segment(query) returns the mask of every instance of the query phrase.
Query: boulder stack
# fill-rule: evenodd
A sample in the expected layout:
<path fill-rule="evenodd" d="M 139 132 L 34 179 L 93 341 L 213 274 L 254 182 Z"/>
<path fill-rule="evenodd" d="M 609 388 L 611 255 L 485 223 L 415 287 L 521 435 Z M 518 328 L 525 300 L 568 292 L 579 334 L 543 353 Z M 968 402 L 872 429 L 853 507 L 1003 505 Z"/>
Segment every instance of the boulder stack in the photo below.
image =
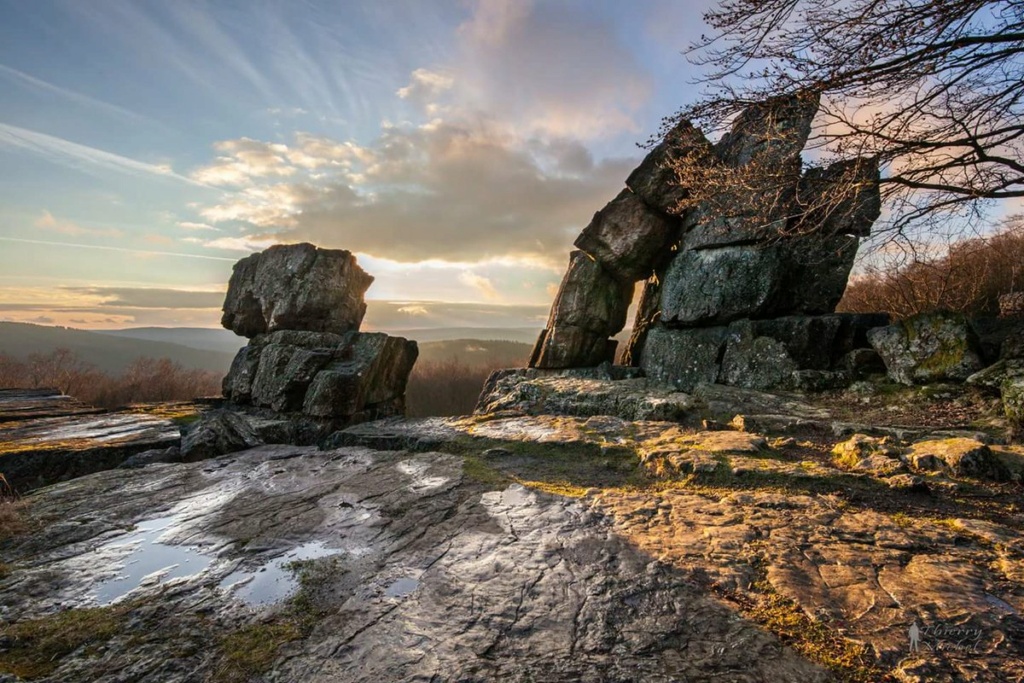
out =
<path fill-rule="evenodd" d="M 833 310 L 843 294 L 859 243 L 880 213 L 879 170 L 875 160 L 855 159 L 802 173 L 801 157 L 818 105 L 817 95 L 802 93 L 753 105 L 738 116 L 730 131 L 714 146 L 688 122 L 679 123 L 626 180 L 627 187 L 601 211 L 581 233 L 547 323 L 534 350 L 530 367 L 553 369 L 593 366 L 614 359 L 616 343 L 610 338 L 623 329 L 636 281 L 645 281 L 631 337 L 624 354 L 627 363 L 640 366 L 647 375 L 688 391 L 698 383 L 718 382 L 759 389 L 818 387 L 847 381 L 859 368 L 877 361 L 867 342 L 866 330 L 889 322 L 884 316 L 836 315 Z M 687 183 L 711 183 L 712 190 Z"/>
<path fill-rule="evenodd" d="M 363 296 L 373 279 L 357 265 L 355 258 L 349 251 L 316 248 L 310 244 L 277 245 L 239 261 L 234 267 L 224 305 L 223 326 L 251 339 L 237 354 L 223 383 L 223 394 L 230 403 L 345 424 L 404 413 L 405 383 L 419 353 L 416 342 L 379 333 L 358 332 L 366 307 Z"/>

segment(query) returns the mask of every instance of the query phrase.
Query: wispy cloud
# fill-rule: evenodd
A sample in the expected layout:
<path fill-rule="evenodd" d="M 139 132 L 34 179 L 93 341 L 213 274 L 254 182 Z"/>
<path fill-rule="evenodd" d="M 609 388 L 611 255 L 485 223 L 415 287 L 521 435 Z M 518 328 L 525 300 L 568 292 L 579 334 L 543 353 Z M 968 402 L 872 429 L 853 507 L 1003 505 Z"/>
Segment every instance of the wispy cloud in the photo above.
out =
<path fill-rule="evenodd" d="M 170 179 L 200 187 L 209 187 L 202 183 L 174 172 L 165 165 L 154 165 L 54 136 L 0 122 L 0 145 L 20 149 L 37 155 L 51 162 L 88 172 L 93 172 L 98 170 L 113 171 L 135 175 L 147 175 Z"/>
<path fill-rule="evenodd" d="M 65 87 L 59 86 L 8 66 L 0 64 L 0 77 L 26 87 L 60 96 L 66 100 L 97 109 L 124 119 L 154 123 L 159 123 L 152 119 L 122 107 L 95 98 Z"/>
<path fill-rule="evenodd" d="M 181 228 L 190 231 L 217 231 L 219 229 L 205 223 L 186 221 L 180 221 L 176 224 Z"/>
<path fill-rule="evenodd" d="M 41 216 L 34 222 L 34 226 L 42 230 L 71 236 L 121 237 L 124 233 L 119 230 L 111 228 L 90 228 L 82 226 L 72 221 L 56 219 L 51 212 L 44 210 Z"/>
<path fill-rule="evenodd" d="M 157 251 L 105 245 L 94 245 L 78 243 L 38 240 L 0 236 L 1 241 L 69 248 L 99 250 L 150 256 L 159 256 L 196 259 L 235 262 L 237 258 L 222 257 L 200 254 L 193 254 L 177 252 Z"/>

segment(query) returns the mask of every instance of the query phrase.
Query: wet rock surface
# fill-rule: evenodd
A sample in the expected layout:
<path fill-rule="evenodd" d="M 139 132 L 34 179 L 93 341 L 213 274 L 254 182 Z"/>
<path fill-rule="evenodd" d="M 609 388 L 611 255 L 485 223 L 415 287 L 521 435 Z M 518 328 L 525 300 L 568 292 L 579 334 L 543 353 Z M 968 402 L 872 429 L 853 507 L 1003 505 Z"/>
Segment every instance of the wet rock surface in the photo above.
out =
<path fill-rule="evenodd" d="M 87 406 L 75 400 L 18 392 L 5 392 L 8 415 L 14 415 L 16 419 L 0 422 L 0 471 L 15 490 L 24 491 L 66 479 L 117 467 L 133 455 L 149 450 L 167 448 L 178 445 L 180 420 L 190 419 L 204 407 L 188 403 L 133 407 L 118 411 L 107 411 Z M 62 405 L 68 406 L 69 413 L 61 416 L 58 408 Z M 35 412 L 47 417 L 28 417 Z"/>
<path fill-rule="evenodd" d="M 104 410 L 85 404 L 70 396 L 65 395 L 56 389 L 44 388 L 40 389 L 0 389 L 0 424 L 20 420 L 53 417 L 64 417 L 74 415 L 86 415 L 100 413 Z"/>
<path fill-rule="evenodd" d="M 841 440 L 805 432 L 794 436 L 610 416 L 531 415 L 506 411 L 469 417 L 368 422 L 346 428 L 318 447 L 260 446 L 202 462 L 163 463 L 80 478 L 36 491 L 24 501 L 25 531 L 0 536 L 0 671 L 44 681 L 171 681 L 638 680 L 821 681 L 942 680 L 1013 681 L 1024 677 L 1024 581 L 1018 484 L 989 482 L 948 469 L 909 475 L 845 467 L 831 451 Z M 810 416 L 824 413 L 795 399 L 709 384 L 694 394 L 694 402 Z M 534 384 L 552 406 L 567 382 L 587 394 L 593 382 L 637 382 L 536 373 L 518 380 Z M 892 458 L 893 449 L 911 447 L 863 435 L 836 450 Z M 907 631 L 915 620 L 924 632 L 920 651 L 910 652 Z M 71 640 L 68 623 L 90 623 L 89 636 Z M 1017 447 L 989 446 L 993 456 L 1014 452 Z"/>

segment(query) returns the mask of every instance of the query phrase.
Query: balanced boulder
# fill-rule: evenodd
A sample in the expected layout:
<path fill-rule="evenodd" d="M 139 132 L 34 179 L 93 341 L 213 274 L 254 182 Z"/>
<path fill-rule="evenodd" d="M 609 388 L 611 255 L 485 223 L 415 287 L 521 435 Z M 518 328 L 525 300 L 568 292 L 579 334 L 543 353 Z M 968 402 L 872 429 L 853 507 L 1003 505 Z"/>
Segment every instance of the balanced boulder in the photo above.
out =
<path fill-rule="evenodd" d="M 234 267 L 223 308 L 222 325 L 239 335 L 251 338 L 259 334 L 283 330 L 343 333 L 358 329 L 366 310 L 363 296 L 374 279 L 359 267 L 354 256 L 349 251 L 318 248 L 311 244 L 277 245 L 240 260 Z"/>

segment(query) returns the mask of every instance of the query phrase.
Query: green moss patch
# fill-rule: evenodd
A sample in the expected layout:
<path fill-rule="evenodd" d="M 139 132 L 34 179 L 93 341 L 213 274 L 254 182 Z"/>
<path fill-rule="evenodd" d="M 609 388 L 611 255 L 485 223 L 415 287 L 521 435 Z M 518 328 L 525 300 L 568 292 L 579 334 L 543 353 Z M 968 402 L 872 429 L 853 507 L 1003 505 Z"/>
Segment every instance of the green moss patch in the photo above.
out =
<path fill-rule="evenodd" d="M 106 607 L 71 609 L 37 619 L 22 621 L 0 629 L 0 635 L 11 643 L 7 650 L 0 653 L 0 671 L 28 680 L 44 677 L 55 671 L 64 658 L 80 650 L 97 649 L 123 630 L 126 616 L 134 605 L 125 604 Z"/>

